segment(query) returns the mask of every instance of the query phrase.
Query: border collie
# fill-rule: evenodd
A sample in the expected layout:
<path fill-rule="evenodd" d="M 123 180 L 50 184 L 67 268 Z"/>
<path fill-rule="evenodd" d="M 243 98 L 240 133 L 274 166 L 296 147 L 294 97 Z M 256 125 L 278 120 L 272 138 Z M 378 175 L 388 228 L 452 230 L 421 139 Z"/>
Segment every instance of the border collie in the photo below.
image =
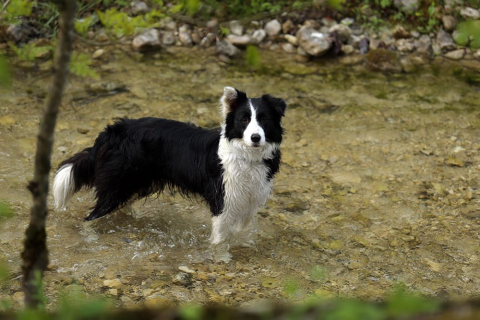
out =
<path fill-rule="evenodd" d="M 191 124 L 159 118 L 121 119 L 101 132 L 92 147 L 87 148 L 61 163 L 54 179 L 53 190 L 56 209 L 65 209 L 66 201 L 83 187 L 95 189 L 96 203 L 86 221 L 97 219 L 114 211 L 132 200 L 148 196 L 168 188 L 179 191 L 184 196 L 200 195 L 209 206 L 212 214 L 212 244 L 222 243 L 245 228 L 259 209 L 267 200 L 271 190 L 274 175 L 279 171 L 280 159 L 280 147 L 283 131 L 281 120 L 285 113 L 286 103 L 281 99 L 266 95 L 251 99 L 243 92 L 231 87 L 225 87 L 221 100 L 222 122 L 220 131 L 200 128 Z"/>

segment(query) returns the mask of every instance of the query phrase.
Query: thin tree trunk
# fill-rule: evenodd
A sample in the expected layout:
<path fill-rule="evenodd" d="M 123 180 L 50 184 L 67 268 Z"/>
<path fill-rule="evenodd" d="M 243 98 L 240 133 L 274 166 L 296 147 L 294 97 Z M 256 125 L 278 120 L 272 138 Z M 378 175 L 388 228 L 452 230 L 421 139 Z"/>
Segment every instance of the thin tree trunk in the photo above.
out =
<path fill-rule="evenodd" d="M 47 213 L 47 200 L 49 181 L 49 174 L 51 167 L 51 153 L 56 120 L 68 72 L 74 37 L 74 19 L 76 8 L 76 0 L 57 0 L 52 2 L 56 4 L 60 12 L 59 29 L 59 37 L 55 55 L 53 84 L 50 89 L 47 103 L 40 123 L 35 160 L 34 179 L 27 185 L 33 196 L 33 204 L 31 208 L 30 223 L 26 231 L 26 237 L 22 254 L 23 263 L 22 267 L 23 275 L 23 286 L 25 294 L 25 303 L 27 307 L 37 308 L 41 301 L 42 292 L 36 277 L 42 276 L 48 264 L 48 250 L 46 244 L 46 233 L 45 228 Z"/>

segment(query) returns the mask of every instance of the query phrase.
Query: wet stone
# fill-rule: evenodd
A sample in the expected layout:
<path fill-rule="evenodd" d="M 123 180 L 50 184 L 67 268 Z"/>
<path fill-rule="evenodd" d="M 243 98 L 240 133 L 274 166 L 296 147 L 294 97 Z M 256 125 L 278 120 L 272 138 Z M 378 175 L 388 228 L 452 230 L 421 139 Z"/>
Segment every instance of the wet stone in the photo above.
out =
<path fill-rule="evenodd" d="M 193 282 L 192 279 L 192 274 L 184 272 L 178 272 L 174 277 L 172 282 L 177 285 L 185 286 L 186 287 L 191 286 Z"/>

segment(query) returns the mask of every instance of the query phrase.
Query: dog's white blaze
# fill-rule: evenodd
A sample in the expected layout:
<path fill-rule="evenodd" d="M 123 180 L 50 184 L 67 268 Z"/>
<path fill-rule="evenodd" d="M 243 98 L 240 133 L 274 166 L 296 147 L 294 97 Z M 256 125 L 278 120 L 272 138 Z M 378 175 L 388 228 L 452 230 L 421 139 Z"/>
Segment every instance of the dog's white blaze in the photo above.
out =
<path fill-rule="evenodd" d="M 261 138 L 257 145 L 262 146 L 264 146 L 266 141 L 265 138 L 265 133 L 263 129 L 259 124 L 256 118 L 256 111 L 253 106 L 250 99 L 248 99 L 251 112 L 251 118 L 249 123 L 243 134 L 243 139 L 247 145 L 252 146 L 255 144 L 251 139 L 252 134 L 259 134 Z"/>
<path fill-rule="evenodd" d="M 73 164 L 66 164 L 58 170 L 54 179 L 53 188 L 53 193 L 55 205 L 55 209 L 65 210 L 66 202 L 72 197 L 74 193 L 74 182 L 73 178 L 72 171 Z"/>
<path fill-rule="evenodd" d="M 230 141 L 224 136 L 224 132 L 225 128 L 223 128 L 219 146 L 218 154 L 224 170 L 223 177 L 223 181 L 225 190 L 224 203 L 224 208 L 221 214 L 212 218 L 212 233 L 211 240 L 212 244 L 217 244 L 223 242 L 231 235 L 237 233 L 245 228 L 252 219 L 260 207 L 265 204 L 270 194 L 273 182 L 272 179 L 268 181 L 269 168 L 264 164 L 263 159 L 271 159 L 279 146 L 273 143 L 267 143 L 263 146 L 255 147 L 251 147 L 246 145 L 243 139 L 234 139 Z"/>

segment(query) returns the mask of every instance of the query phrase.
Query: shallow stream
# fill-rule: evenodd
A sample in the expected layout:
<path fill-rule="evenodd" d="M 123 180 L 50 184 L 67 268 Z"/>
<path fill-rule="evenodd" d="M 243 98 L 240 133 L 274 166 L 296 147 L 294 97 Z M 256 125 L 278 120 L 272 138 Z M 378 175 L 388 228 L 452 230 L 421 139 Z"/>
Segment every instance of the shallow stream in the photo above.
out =
<path fill-rule="evenodd" d="M 219 122 L 218 101 L 226 85 L 245 90 L 251 98 L 268 92 L 289 102 L 284 123 L 287 134 L 282 147 L 283 161 L 270 201 L 258 214 L 254 247 L 238 247 L 231 249 L 233 257 L 229 263 L 213 262 L 208 244 L 210 221 L 207 207 L 170 193 L 135 202 L 133 212 L 124 210 L 90 223 L 82 222 L 93 203 L 91 191 L 77 193 L 65 212 L 50 211 L 47 228 L 50 263 L 45 280 L 48 299 L 54 304 L 60 291 L 76 288 L 91 294 L 104 294 L 112 297 L 116 305 L 127 307 L 211 301 L 243 306 L 262 299 L 301 300 L 313 295 L 323 298 L 338 296 L 382 300 L 397 282 L 430 297 L 478 297 L 480 293 L 480 205 L 480 87 L 468 82 L 462 67 L 438 61 L 418 73 L 389 75 L 369 72 L 364 66 L 345 67 L 332 62 L 296 63 L 291 56 L 262 52 L 264 65 L 261 71 L 251 72 L 240 66 L 227 66 L 202 52 L 184 49 L 139 61 L 113 48 L 96 67 L 102 78 L 95 80 L 70 77 L 57 125 L 53 157 L 54 168 L 64 159 L 92 144 L 98 133 L 116 118 L 154 116 L 192 122 L 200 126 L 215 127 Z M 22 300 L 20 272 L 22 243 L 29 216 L 31 197 L 25 186 L 32 177 L 37 127 L 50 79 L 46 72 L 33 73 L 16 70 L 12 90 L 0 94 L 0 199 L 10 204 L 16 213 L 12 219 L 0 218 L 0 260 L 6 261 L 14 274 L 11 280 L 1 286 L 0 294 L 19 306 Z"/>

